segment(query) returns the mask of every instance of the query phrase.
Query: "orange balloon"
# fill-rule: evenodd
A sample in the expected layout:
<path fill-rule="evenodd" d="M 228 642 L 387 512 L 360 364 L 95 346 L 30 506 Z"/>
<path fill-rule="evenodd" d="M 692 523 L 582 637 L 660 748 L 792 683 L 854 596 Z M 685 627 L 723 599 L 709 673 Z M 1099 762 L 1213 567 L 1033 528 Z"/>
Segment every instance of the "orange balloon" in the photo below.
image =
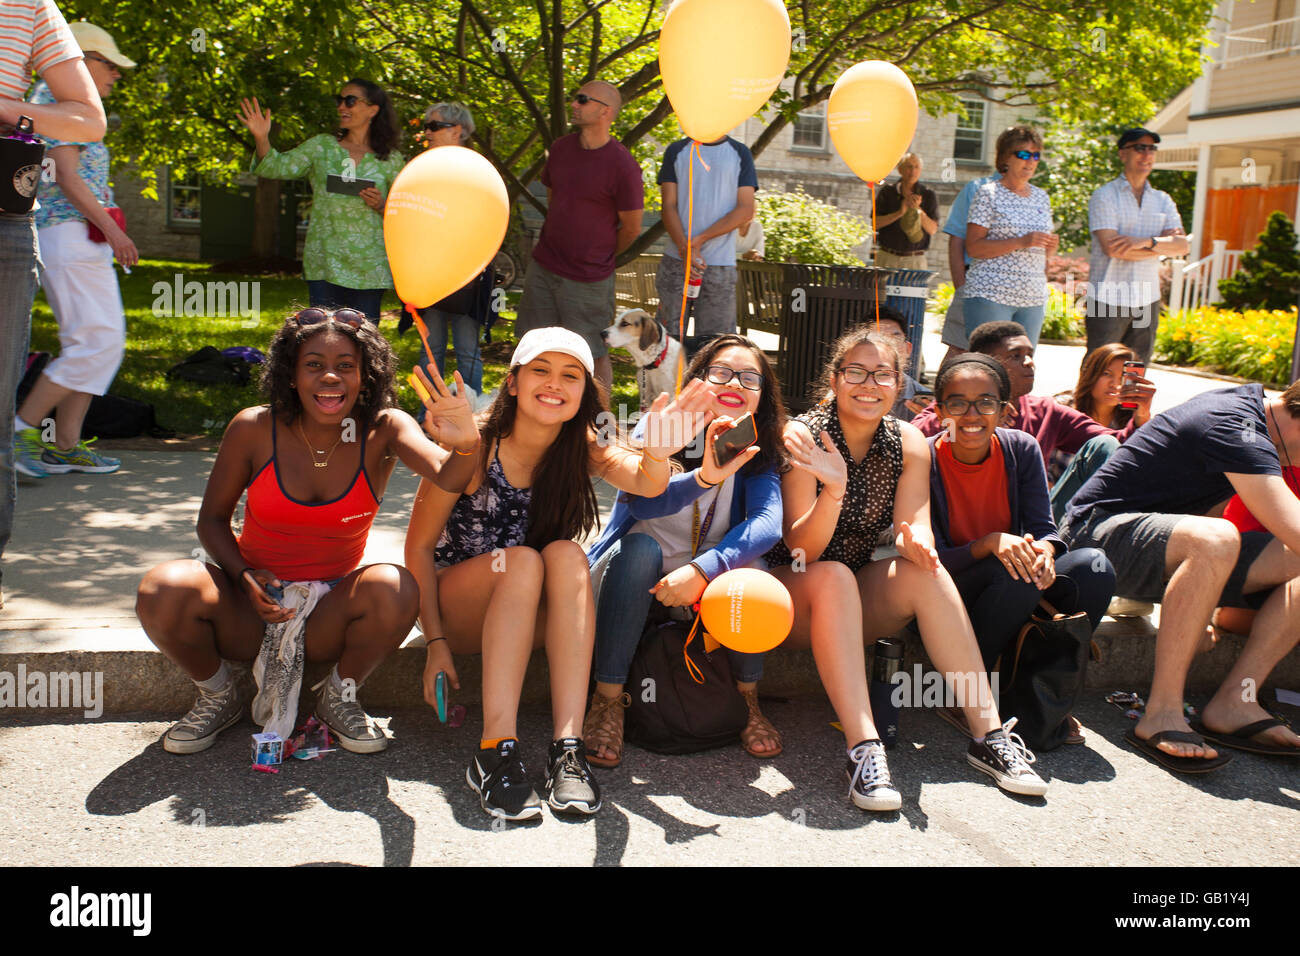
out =
<path fill-rule="evenodd" d="M 484 269 L 497 252 L 508 228 L 509 208 L 507 189 L 499 173 L 484 156 L 460 146 L 444 146 L 425 151 L 409 162 L 398 174 L 387 197 L 384 215 L 385 248 L 398 296 L 405 302 L 424 309 L 467 284 Z"/>
<path fill-rule="evenodd" d="M 762 653 L 775 647 L 787 637 L 793 625 L 794 617 L 792 599 L 787 589 L 771 574 L 757 569 L 737 569 L 722 574 L 709 584 L 700 600 L 700 613 L 704 629 L 718 642 L 733 650 L 746 653 Z"/>
<path fill-rule="evenodd" d="M 892 63 L 875 60 L 856 64 L 842 74 L 832 89 L 827 108 L 828 128 L 836 150 L 853 172 L 866 182 L 880 182 L 897 164 L 911 143 L 919 118 L 918 100 L 915 89 L 906 74 Z"/>
<path fill-rule="evenodd" d="M 791 31 L 789 17 L 781 0 L 678 0 L 669 10 L 660 29 L 659 62 L 664 90 L 686 134 L 699 142 L 711 142 L 720 138 L 763 107 L 784 76 L 791 52 Z"/>

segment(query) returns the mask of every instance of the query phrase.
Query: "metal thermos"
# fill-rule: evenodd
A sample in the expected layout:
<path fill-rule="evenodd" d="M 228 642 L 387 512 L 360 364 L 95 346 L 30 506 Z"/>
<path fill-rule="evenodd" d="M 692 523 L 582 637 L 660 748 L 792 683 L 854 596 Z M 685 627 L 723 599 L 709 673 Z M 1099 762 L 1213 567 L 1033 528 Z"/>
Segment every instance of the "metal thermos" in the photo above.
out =
<path fill-rule="evenodd" d="M 903 645 L 898 640 L 880 639 L 875 642 L 869 695 L 873 719 L 887 750 L 896 747 L 898 739 L 899 707 L 894 704 L 892 698 L 895 688 L 893 677 L 902 667 Z"/>

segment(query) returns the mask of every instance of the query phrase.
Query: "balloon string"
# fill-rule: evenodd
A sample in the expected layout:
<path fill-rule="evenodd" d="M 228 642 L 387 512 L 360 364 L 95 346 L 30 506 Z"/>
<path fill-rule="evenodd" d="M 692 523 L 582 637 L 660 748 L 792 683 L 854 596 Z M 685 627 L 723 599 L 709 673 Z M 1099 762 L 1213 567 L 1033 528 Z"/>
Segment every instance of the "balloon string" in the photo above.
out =
<path fill-rule="evenodd" d="M 692 140 L 689 156 L 688 175 L 688 214 L 686 234 L 687 240 L 687 249 L 684 264 L 684 274 L 681 303 L 679 315 L 679 332 L 678 341 L 684 343 L 685 339 L 685 323 L 688 301 L 688 294 L 693 256 L 691 246 L 693 235 L 693 186 L 695 161 L 697 158 L 705 171 L 711 171 L 700 152 L 700 141 Z M 685 348 L 679 351 L 676 370 L 675 395 L 680 394 L 684 372 Z"/>
<path fill-rule="evenodd" d="M 872 180 L 869 184 L 871 192 L 872 210 L 872 265 L 877 267 L 878 237 L 876 222 L 876 182 Z M 877 287 L 874 294 L 875 305 L 876 331 L 880 332 L 879 295 L 879 288 Z"/>
<path fill-rule="evenodd" d="M 693 640 L 699 628 L 701 619 L 698 611 L 683 649 L 684 661 L 692 679 L 698 684 L 704 684 L 705 680 L 697 665 L 692 660 L 689 653 L 689 647 Z"/>
<path fill-rule="evenodd" d="M 427 327 L 415 306 L 411 303 L 405 303 L 404 307 L 411 314 L 425 349 L 426 355 L 432 363 L 433 354 L 429 344 Z"/>

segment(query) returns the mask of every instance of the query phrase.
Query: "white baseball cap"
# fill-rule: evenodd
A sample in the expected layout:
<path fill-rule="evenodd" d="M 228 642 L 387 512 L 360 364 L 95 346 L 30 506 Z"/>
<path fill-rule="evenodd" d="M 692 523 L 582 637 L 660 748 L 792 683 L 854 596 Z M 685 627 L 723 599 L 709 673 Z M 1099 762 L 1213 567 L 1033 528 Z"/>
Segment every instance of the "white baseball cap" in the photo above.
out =
<path fill-rule="evenodd" d="M 113 37 L 105 30 L 84 20 L 69 23 L 69 28 L 83 53 L 93 52 L 98 53 L 120 68 L 133 68 L 138 64 L 121 53 Z"/>
<path fill-rule="evenodd" d="M 585 340 L 575 332 L 562 327 L 544 327 L 531 330 L 520 339 L 509 362 L 512 367 L 528 364 L 546 352 L 557 352 L 569 355 L 579 360 L 590 374 L 594 374 L 594 362 L 590 348 Z"/>

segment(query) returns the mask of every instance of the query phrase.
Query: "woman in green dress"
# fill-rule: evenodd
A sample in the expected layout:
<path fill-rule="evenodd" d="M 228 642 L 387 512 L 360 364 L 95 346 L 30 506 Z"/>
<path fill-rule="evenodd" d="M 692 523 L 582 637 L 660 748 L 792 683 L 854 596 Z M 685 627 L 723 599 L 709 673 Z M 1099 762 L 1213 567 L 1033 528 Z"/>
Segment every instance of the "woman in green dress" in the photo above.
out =
<path fill-rule="evenodd" d="M 308 178 L 313 190 L 312 210 L 303 254 L 303 269 L 311 305 L 329 308 L 352 307 L 378 323 L 384 291 L 394 287 L 385 252 L 382 227 L 384 204 L 391 184 L 406 161 L 397 149 L 398 127 L 396 115 L 386 91 L 365 79 L 351 79 L 337 95 L 338 129 L 332 134 L 320 134 L 281 154 L 270 145 L 271 110 L 262 110 L 256 98 L 242 101 L 240 119 L 253 135 L 258 162 L 252 171 L 260 176 L 279 179 Z M 373 184 L 356 190 L 363 180 Z"/>

